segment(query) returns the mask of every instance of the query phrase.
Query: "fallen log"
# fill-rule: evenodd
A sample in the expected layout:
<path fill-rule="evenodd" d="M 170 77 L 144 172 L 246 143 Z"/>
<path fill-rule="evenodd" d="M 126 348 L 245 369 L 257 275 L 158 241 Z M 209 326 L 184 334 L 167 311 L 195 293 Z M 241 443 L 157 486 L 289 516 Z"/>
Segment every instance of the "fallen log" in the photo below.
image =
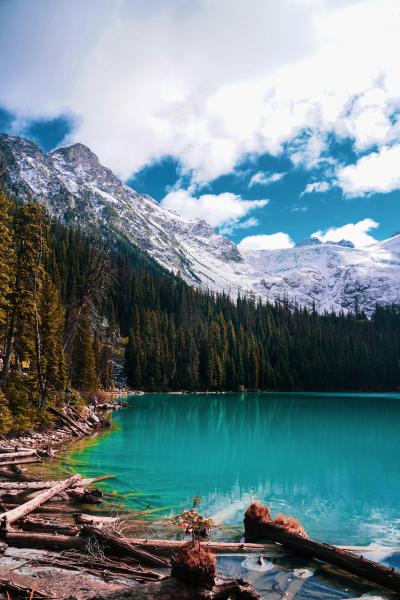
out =
<path fill-rule="evenodd" d="M 79 487 L 79 488 L 70 489 L 67 493 L 70 498 L 76 501 L 86 504 L 101 504 L 103 500 L 103 494 L 101 490 L 97 488 L 87 489 Z"/>
<path fill-rule="evenodd" d="M 207 541 L 205 542 L 200 542 L 201 546 L 218 554 L 247 554 L 251 553 L 262 554 L 270 557 L 281 556 L 283 552 L 274 544 L 240 543 L 232 543 Z M 131 538 L 125 538 L 130 543 L 142 549 L 146 549 L 154 554 L 163 555 L 169 555 L 180 548 L 187 543 L 186 541 L 174 540 L 151 539 Z"/>
<path fill-rule="evenodd" d="M 23 458 L 37 455 L 37 450 L 35 449 L 31 449 L 27 450 L 10 452 L 4 454 L 0 454 L 0 464 L 3 464 L 3 460 L 7 461 L 13 459 L 19 458 Z"/>
<path fill-rule="evenodd" d="M 82 513 L 74 513 L 74 519 L 77 524 L 90 525 L 94 525 L 100 527 L 106 525 L 111 525 L 118 522 L 119 518 L 115 517 L 96 515 L 90 515 Z"/>
<path fill-rule="evenodd" d="M 157 581 L 163 579 L 165 576 L 137 565 L 137 562 L 133 565 L 120 562 L 113 561 L 105 558 L 103 559 L 91 557 L 74 551 L 75 552 L 60 552 L 57 557 L 51 556 L 51 565 L 60 567 L 80 570 L 84 569 L 99 574 L 106 572 L 108 573 L 129 576 L 135 579 L 139 577 L 140 579 L 153 580 Z M 49 559 L 45 558 L 35 557 L 35 564 L 49 564 Z"/>
<path fill-rule="evenodd" d="M 57 409 L 53 407 L 48 407 L 48 410 L 54 414 L 66 425 L 70 428 L 72 432 L 79 436 L 82 434 L 86 436 L 90 432 L 84 428 L 78 423 L 62 412 Z"/>
<path fill-rule="evenodd" d="M 47 504 L 35 508 L 35 513 L 51 514 L 55 514 L 62 515 L 69 514 L 73 515 L 76 511 L 76 508 L 60 502 L 61 503 Z M 21 505 L 20 504 L 5 502 L 1 504 L 5 510 L 9 510 L 17 508 Z"/>
<path fill-rule="evenodd" d="M 46 489 L 50 488 L 62 480 L 55 480 L 53 481 L 49 480 L 47 481 L 14 481 L 8 482 L 0 481 L 0 492 L 3 490 L 17 491 L 20 490 L 39 490 Z M 85 478 L 87 479 L 82 479 L 71 485 L 71 489 L 74 489 L 76 487 L 83 487 L 88 486 L 96 482 L 99 478 Z"/>
<path fill-rule="evenodd" d="M 167 568 L 170 566 L 168 562 L 156 556 L 145 550 L 141 549 L 136 546 L 131 544 L 127 539 L 117 537 L 117 536 L 102 529 L 90 526 L 85 526 L 80 534 L 87 537 L 92 536 L 107 545 L 114 554 L 125 556 L 130 556 L 142 563 L 154 567 L 162 567 Z"/>
<path fill-rule="evenodd" d="M 237 580 L 217 579 L 215 585 L 212 589 L 189 586 L 172 577 L 167 577 L 161 581 L 148 583 L 142 586 L 136 586 L 124 592 L 119 591 L 113 594 L 109 594 L 105 595 L 98 593 L 90 597 L 90 600 L 161 600 L 200 600 L 245 600 L 258 600 L 260 597 L 252 586 L 245 581 L 238 579 Z"/>
<path fill-rule="evenodd" d="M 18 522 L 23 531 L 26 531 L 44 533 L 54 533 L 64 535 L 76 535 L 80 532 L 78 527 L 61 521 L 48 519 L 43 519 L 31 517 L 25 517 Z"/>
<path fill-rule="evenodd" d="M 7 529 L 12 523 L 33 511 L 51 498 L 69 487 L 76 482 L 81 480 L 81 476 L 78 474 L 67 479 L 57 483 L 49 489 L 45 490 L 29 501 L 15 508 L 0 514 L 0 524 L 3 529 Z"/>
<path fill-rule="evenodd" d="M 0 463 L 1 467 L 14 465 L 18 466 L 22 464 L 29 464 L 39 462 L 43 462 L 41 457 L 36 454 L 32 456 L 27 458 L 23 458 L 5 461 L 5 460 Z"/>
<path fill-rule="evenodd" d="M 301 554 L 326 562 L 342 569 L 354 575 L 389 589 L 396 592 L 400 592 L 400 573 L 390 568 L 347 551 L 328 544 L 321 543 L 289 531 L 284 527 L 273 524 L 272 520 L 265 520 L 262 515 L 263 507 L 257 504 L 253 504 L 247 510 L 244 517 L 245 535 L 246 540 L 268 539 L 283 544 Z"/>
<path fill-rule="evenodd" d="M 56 596 L 42 590 L 38 590 L 36 587 L 36 581 L 32 579 L 32 586 L 27 586 L 17 582 L 12 579 L 14 573 L 10 572 L 8 577 L 3 575 L 0 576 L 0 589 L 17 594 L 19 598 L 22 595 L 27 598 L 44 599 L 51 599 L 56 598 Z"/>
<path fill-rule="evenodd" d="M 83 549 L 85 546 L 85 539 L 78 536 L 38 533 L 29 533 L 23 532 L 9 531 L 5 533 L 5 540 L 8 545 L 12 547 L 57 550 L 64 550 Z"/>

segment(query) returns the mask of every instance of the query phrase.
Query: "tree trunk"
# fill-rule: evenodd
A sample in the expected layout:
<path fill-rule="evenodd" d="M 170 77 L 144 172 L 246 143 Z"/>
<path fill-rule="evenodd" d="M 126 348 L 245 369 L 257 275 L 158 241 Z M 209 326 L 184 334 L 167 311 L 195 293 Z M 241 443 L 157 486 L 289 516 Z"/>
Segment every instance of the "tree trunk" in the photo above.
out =
<path fill-rule="evenodd" d="M 62 491 L 68 488 L 73 484 L 81 480 L 81 476 L 78 474 L 67 479 L 57 483 L 53 486 L 37 495 L 36 497 L 21 505 L 15 508 L 0 514 L 0 522 L 3 528 L 4 529 L 8 529 L 9 525 L 31 512 L 48 500 Z"/>
<path fill-rule="evenodd" d="M 266 522 L 259 518 L 249 515 L 247 510 L 244 520 L 246 540 L 267 539 L 283 544 L 299 553 L 331 564 L 357 576 L 396 592 L 400 592 L 400 573 L 390 568 L 331 545 L 321 543 L 300 536 L 282 527 Z"/>
<path fill-rule="evenodd" d="M 11 317 L 11 319 L 7 335 L 4 357 L 2 373 L 1 382 L 1 387 L 3 390 L 6 386 L 7 381 L 10 367 L 12 351 L 13 350 L 15 333 L 16 319 L 16 311 L 14 307 Z"/>

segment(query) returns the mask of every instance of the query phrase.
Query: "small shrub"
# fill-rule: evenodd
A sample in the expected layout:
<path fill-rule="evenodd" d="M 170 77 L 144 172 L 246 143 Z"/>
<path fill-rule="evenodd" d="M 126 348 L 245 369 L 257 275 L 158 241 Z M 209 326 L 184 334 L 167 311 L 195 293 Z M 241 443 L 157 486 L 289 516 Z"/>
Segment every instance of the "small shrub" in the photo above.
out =
<path fill-rule="evenodd" d="M 193 498 L 192 508 L 189 509 L 174 517 L 173 522 L 179 525 L 185 532 L 187 534 L 192 536 L 192 541 L 208 536 L 211 530 L 214 525 L 212 520 L 205 517 L 195 510 L 200 504 L 202 500 L 197 496 Z"/>

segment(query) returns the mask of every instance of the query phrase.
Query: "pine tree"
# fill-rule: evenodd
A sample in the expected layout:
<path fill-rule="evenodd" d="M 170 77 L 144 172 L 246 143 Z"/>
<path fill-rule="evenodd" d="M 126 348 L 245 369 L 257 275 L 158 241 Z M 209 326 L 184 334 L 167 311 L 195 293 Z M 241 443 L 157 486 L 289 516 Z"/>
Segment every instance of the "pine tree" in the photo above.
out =
<path fill-rule="evenodd" d="M 96 390 L 99 386 L 99 382 L 96 370 L 96 363 L 94 347 L 94 341 L 91 322 L 88 314 L 82 318 L 74 341 L 74 345 L 72 365 L 72 384 L 79 389 L 88 390 Z"/>

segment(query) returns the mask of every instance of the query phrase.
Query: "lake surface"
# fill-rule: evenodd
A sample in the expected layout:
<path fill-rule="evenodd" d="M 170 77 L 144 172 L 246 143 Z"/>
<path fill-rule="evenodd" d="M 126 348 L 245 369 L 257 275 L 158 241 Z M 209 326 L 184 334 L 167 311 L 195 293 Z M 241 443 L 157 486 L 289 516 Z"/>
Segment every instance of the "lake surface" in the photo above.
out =
<path fill-rule="evenodd" d="M 192 496 L 201 495 L 202 511 L 224 525 L 241 526 L 245 509 L 253 498 L 269 504 L 273 513 L 282 512 L 298 517 L 311 537 L 330 543 L 364 545 L 371 543 L 394 546 L 400 544 L 400 395 L 238 393 L 215 395 L 177 395 L 149 394 L 129 398 L 130 407 L 114 413 L 115 428 L 92 443 L 74 451 L 70 457 L 77 462 L 77 469 L 89 475 L 111 473 L 116 477 L 106 482 L 106 487 L 133 509 L 151 507 L 156 515 L 167 515 L 189 507 Z"/>

